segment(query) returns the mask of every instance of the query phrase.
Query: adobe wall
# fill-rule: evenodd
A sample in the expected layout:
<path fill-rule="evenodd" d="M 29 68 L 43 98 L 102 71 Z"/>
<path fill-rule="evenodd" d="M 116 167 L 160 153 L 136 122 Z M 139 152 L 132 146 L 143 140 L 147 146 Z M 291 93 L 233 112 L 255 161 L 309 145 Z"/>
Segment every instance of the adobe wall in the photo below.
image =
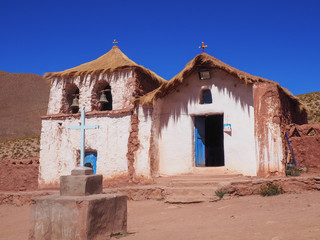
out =
<path fill-rule="evenodd" d="M 151 91 L 157 88 L 161 85 L 157 80 L 149 78 L 151 77 L 147 75 L 140 70 L 138 69 L 136 69 L 135 74 L 135 79 L 137 79 L 137 83 L 135 87 L 135 91 L 134 93 L 140 96 L 142 96 Z"/>
<path fill-rule="evenodd" d="M 138 95 L 147 93 L 160 85 L 159 83 L 140 71 L 134 68 L 127 68 L 115 72 L 96 75 L 89 75 L 85 77 L 80 76 L 68 79 L 64 79 L 52 78 L 51 83 L 50 96 L 48 110 L 48 115 L 42 118 L 39 185 L 41 187 L 57 187 L 59 184 L 59 176 L 69 174 L 73 168 L 79 164 L 80 137 L 80 130 L 70 130 L 66 128 L 69 126 L 79 125 L 80 117 L 80 113 L 72 114 L 65 111 L 69 106 L 66 100 L 67 93 L 66 89 L 71 83 L 78 87 L 80 92 L 79 103 L 80 107 L 85 107 L 87 125 L 99 125 L 99 129 L 91 130 L 86 130 L 86 151 L 96 151 L 98 156 L 97 165 L 97 173 L 104 176 L 105 181 L 112 179 L 119 179 L 119 181 L 133 181 L 140 177 L 150 178 L 150 162 L 149 151 L 152 120 L 152 111 L 149 113 L 143 110 L 139 111 L 134 111 L 134 106 L 131 101 Z M 101 85 L 97 84 L 100 80 L 104 80 L 111 86 L 112 100 L 112 111 L 97 111 L 97 92 Z"/>
<path fill-rule="evenodd" d="M 38 178 L 39 160 L 34 158 L 32 159 L 11 159 L 7 158 L 0 161 L 0 191 L 25 191 L 36 190 L 38 187 Z"/>
<path fill-rule="evenodd" d="M 254 94 L 255 129 L 256 147 L 257 160 L 258 170 L 257 175 L 263 177 L 274 175 L 284 175 L 284 170 L 285 170 L 283 162 L 285 157 L 283 152 L 284 146 L 282 140 L 281 125 L 281 104 L 277 85 L 272 83 L 255 83 L 253 88 Z"/>
<path fill-rule="evenodd" d="M 307 116 L 307 111 L 304 109 L 302 107 L 297 100 L 288 97 L 288 96 L 284 91 L 284 90 L 278 87 L 279 95 L 281 103 L 282 118 L 282 122 L 280 122 L 284 125 L 287 125 L 293 123 L 301 125 L 302 124 L 306 124 L 308 123 Z"/>
<path fill-rule="evenodd" d="M 320 173 L 320 124 L 306 124 L 300 125 L 292 124 L 286 128 L 287 130 L 290 142 L 293 149 L 294 155 L 297 162 L 297 165 L 307 167 L 310 173 Z"/>
<path fill-rule="evenodd" d="M 257 175 L 263 177 L 278 175 L 285 175 L 285 166 L 289 149 L 285 138 L 286 125 L 292 123 L 305 123 L 307 119 L 306 111 L 301 111 L 298 102 L 288 97 L 286 93 L 275 83 L 263 83 L 259 82 L 254 84 L 254 97 L 255 119 L 255 128 L 256 148 L 258 171 Z"/>
<path fill-rule="evenodd" d="M 224 124 L 228 123 L 232 125 L 232 134 L 224 133 L 224 143 L 225 165 L 228 169 L 240 172 L 246 175 L 256 175 L 257 170 L 254 145 L 254 120 L 253 97 L 252 85 L 247 85 L 235 77 L 222 70 L 216 69 L 211 69 L 211 79 L 199 80 L 198 73 L 195 72 L 186 78 L 182 84 L 164 98 L 157 100 L 156 105 L 163 105 L 159 111 L 159 119 L 160 123 L 158 136 L 159 142 L 159 173 L 162 175 L 171 175 L 191 172 L 195 166 L 194 125 L 194 120 L 195 116 L 220 114 L 224 114 Z M 213 101 L 212 104 L 200 104 L 200 91 L 208 88 L 211 92 Z"/>

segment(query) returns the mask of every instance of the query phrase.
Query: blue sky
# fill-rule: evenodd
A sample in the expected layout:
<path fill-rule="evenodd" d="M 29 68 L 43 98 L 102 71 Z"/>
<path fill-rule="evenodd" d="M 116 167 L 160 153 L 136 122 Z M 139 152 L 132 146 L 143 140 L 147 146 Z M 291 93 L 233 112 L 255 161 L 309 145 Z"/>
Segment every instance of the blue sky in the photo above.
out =
<path fill-rule="evenodd" d="M 185 64 L 202 51 L 198 47 L 203 40 L 208 46 L 207 53 L 240 70 L 278 82 L 295 94 L 320 91 L 319 75 L 320 65 L 320 0 L 288 1 L 276 0 L 237 0 L 168 1 L 92 0 L 79 0 L 75 1 L 49 0 L 34 1 L 18 0 L 1 0 L 0 29 L 0 71 L 34 73 L 42 75 L 46 72 L 61 71 L 95 59 L 111 49 L 113 40 L 117 39 L 119 47 L 130 59 L 150 69 L 166 79 L 170 79 L 184 68 Z"/>

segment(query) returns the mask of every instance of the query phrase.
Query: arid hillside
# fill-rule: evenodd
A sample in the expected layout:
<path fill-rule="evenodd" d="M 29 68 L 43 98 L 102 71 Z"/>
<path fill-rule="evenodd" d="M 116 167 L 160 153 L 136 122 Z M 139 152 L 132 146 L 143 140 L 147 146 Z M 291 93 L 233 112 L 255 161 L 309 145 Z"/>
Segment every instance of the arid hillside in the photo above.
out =
<path fill-rule="evenodd" d="M 45 115 L 49 97 L 49 82 L 39 75 L 27 73 L 11 73 L 0 71 L 0 82 L 1 86 L 0 91 L 0 140 L 40 135 L 41 127 L 41 121 L 40 116 Z"/>
<path fill-rule="evenodd" d="M 297 96 L 308 108 L 308 123 L 320 123 L 320 92 L 313 92 L 309 93 L 298 95 Z"/>

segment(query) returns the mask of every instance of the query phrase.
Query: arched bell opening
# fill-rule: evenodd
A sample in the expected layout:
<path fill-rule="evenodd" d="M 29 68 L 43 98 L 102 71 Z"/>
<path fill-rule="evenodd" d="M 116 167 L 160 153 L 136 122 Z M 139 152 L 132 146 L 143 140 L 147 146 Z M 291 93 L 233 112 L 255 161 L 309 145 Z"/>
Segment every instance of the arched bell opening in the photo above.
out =
<path fill-rule="evenodd" d="M 112 99 L 111 86 L 104 80 L 100 80 L 102 81 L 97 82 L 93 90 L 92 97 L 92 108 L 93 110 L 102 111 L 112 110 Z"/>
<path fill-rule="evenodd" d="M 78 113 L 79 109 L 79 100 L 80 92 L 78 87 L 74 84 L 68 84 L 65 89 L 65 99 L 63 108 L 63 112 L 66 113 L 74 113 L 72 114 Z"/>

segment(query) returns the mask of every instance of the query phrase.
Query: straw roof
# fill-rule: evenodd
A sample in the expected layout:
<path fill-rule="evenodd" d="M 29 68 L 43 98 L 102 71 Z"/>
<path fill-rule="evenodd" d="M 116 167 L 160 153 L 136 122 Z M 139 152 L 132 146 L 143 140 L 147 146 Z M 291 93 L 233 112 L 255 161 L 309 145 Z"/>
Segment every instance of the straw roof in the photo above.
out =
<path fill-rule="evenodd" d="M 298 98 L 291 94 L 287 89 L 283 88 L 277 83 L 273 81 L 263 78 L 249 74 L 245 72 L 239 70 L 217 59 L 216 58 L 205 53 L 197 55 L 194 59 L 187 63 L 184 69 L 170 80 L 164 83 L 158 88 L 151 92 L 136 100 L 136 101 L 143 105 L 147 105 L 154 104 L 156 99 L 164 97 L 178 87 L 192 72 L 197 71 L 201 68 L 205 67 L 210 68 L 217 68 L 225 71 L 232 75 L 236 76 L 239 80 L 244 82 L 247 84 L 252 84 L 256 82 L 266 82 L 270 83 L 275 84 L 284 90 L 285 93 L 293 100 L 301 104 Z"/>
<path fill-rule="evenodd" d="M 72 68 L 59 72 L 50 72 L 45 74 L 45 77 L 50 78 L 55 78 L 53 77 L 62 78 L 67 78 L 81 76 L 94 75 L 102 73 L 112 72 L 118 70 L 126 68 L 135 68 L 139 69 L 143 72 L 148 75 L 153 79 L 160 83 L 167 82 L 155 73 L 149 70 L 129 59 L 117 46 L 113 46 L 111 50 L 102 56 L 94 60 L 80 65 L 76 67 Z"/>

